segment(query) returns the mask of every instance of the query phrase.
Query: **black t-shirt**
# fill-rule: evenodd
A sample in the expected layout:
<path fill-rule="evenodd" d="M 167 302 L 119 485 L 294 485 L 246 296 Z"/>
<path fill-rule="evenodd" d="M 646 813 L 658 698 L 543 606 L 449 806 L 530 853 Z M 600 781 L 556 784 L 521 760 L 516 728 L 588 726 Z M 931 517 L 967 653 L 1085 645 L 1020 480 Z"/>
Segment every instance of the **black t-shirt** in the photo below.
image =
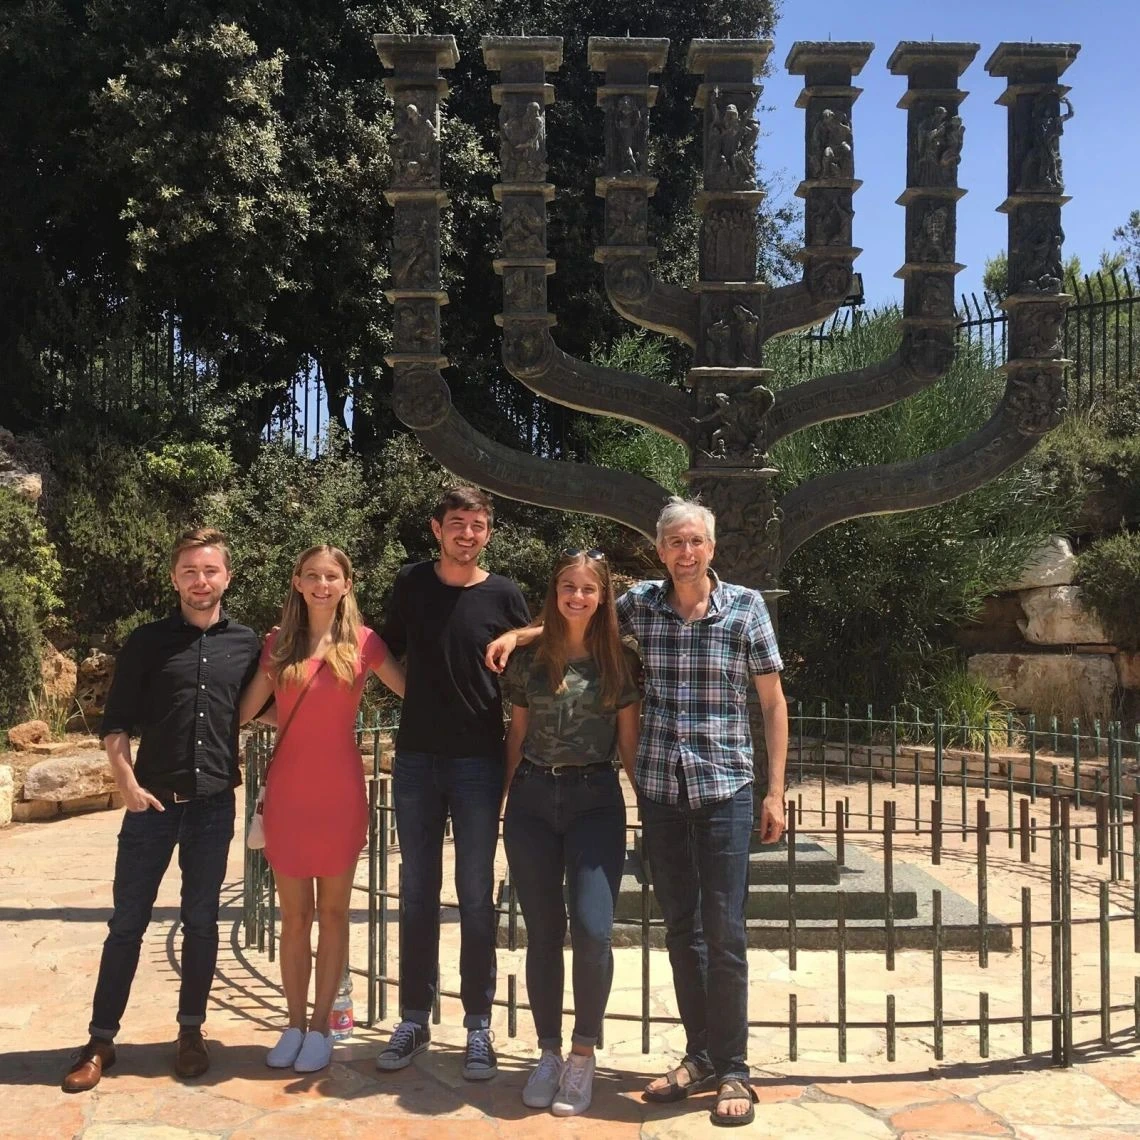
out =
<path fill-rule="evenodd" d="M 502 756 L 503 720 L 498 677 L 484 666 L 486 644 L 502 633 L 526 624 L 530 617 L 519 587 L 503 576 L 491 574 L 482 582 L 468 587 L 453 587 L 439 581 L 433 561 L 404 566 L 397 576 L 381 637 L 393 654 L 405 657 L 407 683 L 397 740 L 399 750 L 424 752 L 453 758 L 478 755 Z"/>

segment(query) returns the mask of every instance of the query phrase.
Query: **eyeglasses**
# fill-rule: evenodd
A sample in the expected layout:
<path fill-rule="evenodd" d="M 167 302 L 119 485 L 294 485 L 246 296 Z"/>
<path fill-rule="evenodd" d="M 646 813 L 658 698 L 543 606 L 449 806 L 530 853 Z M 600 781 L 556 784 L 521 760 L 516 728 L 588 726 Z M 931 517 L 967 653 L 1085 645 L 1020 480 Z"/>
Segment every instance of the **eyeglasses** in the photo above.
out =
<path fill-rule="evenodd" d="M 606 555 L 602 550 L 595 548 L 586 549 L 584 548 L 566 548 L 561 551 L 561 556 L 567 558 L 573 558 L 583 556 L 593 561 L 606 561 Z"/>

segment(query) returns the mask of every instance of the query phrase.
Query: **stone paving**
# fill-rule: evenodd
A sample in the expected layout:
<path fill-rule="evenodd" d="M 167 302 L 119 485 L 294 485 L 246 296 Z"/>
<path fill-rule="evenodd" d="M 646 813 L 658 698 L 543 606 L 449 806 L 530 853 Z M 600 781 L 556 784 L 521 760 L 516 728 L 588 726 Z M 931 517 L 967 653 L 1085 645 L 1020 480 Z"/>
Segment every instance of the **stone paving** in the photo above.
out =
<path fill-rule="evenodd" d="M 171 1073 L 177 980 L 177 876 L 169 874 L 160 895 L 122 1032 L 117 1065 L 93 1093 L 67 1096 L 57 1084 L 82 1039 L 110 902 L 110 880 L 119 813 L 103 813 L 15 826 L 0 834 L 0 1137 L 182 1140 L 356 1136 L 374 1132 L 393 1137 L 590 1137 L 667 1140 L 713 1135 L 708 1094 L 669 1108 L 644 1104 L 638 1092 L 649 1077 L 662 1071 L 681 1043 L 678 1028 L 653 1024 L 650 1055 L 642 1055 L 639 1023 L 608 1021 L 592 1109 L 586 1116 L 563 1121 L 525 1108 L 518 1097 L 534 1053 L 527 1012 L 519 1012 L 519 1036 L 508 1037 L 505 1010 L 495 1014 L 501 1076 L 485 1084 L 468 1084 L 459 1075 L 462 1037 L 457 1007 L 445 1000 L 431 1050 L 401 1074 L 378 1074 L 372 1060 L 387 1030 L 358 1028 L 352 1041 L 339 1046 L 329 1071 L 309 1077 L 267 1070 L 262 1060 L 282 1021 L 276 968 L 265 955 L 243 949 L 240 925 L 241 848 L 235 839 L 223 909 L 223 944 L 207 1029 L 214 1061 L 207 1077 L 180 1083 Z M 976 1031 L 947 1032 L 948 1065 L 933 1065 L 924 1033 L 900 1034 L 898 1061 L 887 1063 L 881 1032 L 850 1031 L 848 1064 L 836 1062 L 834 1033 L 801 1034 L 798 1062 L 788 1061 L 787 1030 L 754 1031 L 750 1047 L 759 1119 L 744 1135 L 862 1140 L 1002 1136 L 1025 1140 L 1113 1140 L 1140 1135 L 1140 1050 L 1127 1015 L 1117 1014 L 1111 1056 L 1085 1043 L 1076 1069 L 1051 1069 L 1045 1056 L 1017 1059 L 1021 1030 L 993 1028 L 990 1060 L 977 1059 Z M 801 1018 L 834 1016 L 835 955 L 802 953 L 793 976 L 785 952 L 752 951 L 750 1015 L 783 1019 L 790 986 L 798 992 Z M 897 993 L 901 1018 L 929 987 L 929 955 L 908 951 L 888 976 L 878 954 L 849 958 L 851 1017 L 864 1005 L 880 1019 L 884 992 Z M 976 956 L 947 956 L 947 1011 L 977 1009 Z M 1114 1000 L 1129 1001 L 1138 959 L 1132 953 L 1129 923 L 1113 929 Z M 611 1010 L 639 1008 L 640 953 L 620 950 Z M 1018 876 L 995 866 L 996 850 L 990 910 L 1006 921 L 1016 920 Z M 996 1009 L 1018 985 L 1018 954 L 1000 956 L 984 983 Z M 663 953 L 653 952 L 652 1013 L 672 1013 L 672 993 Z M 967 844 L 938 871 L 947 884 L 967 894 L 971 881 Z M 456 957 L 457 924 L 444 921 L 444 969 Z M 1047 985 L 1047 940 L 1041 931 L 1034 949 L 1040 984 Z M 500 974 L 522 973 L 521 954 L 501 953 Z M 1074 991 L 1094 990 L 1095 978 L 1078 962 Z M 1078 1042 L 1091 1042 L 1099 1027 L 1089 1019 L 1078 1023 Z M 354 930 L 354 954 L 363 937 L 363 902 Z M 1075 938 L 1078 950 L 1092 937 L 1093 926 Z M 1047 1045 L 1046 1027 L 1037 1026 L 1036 1046 Z M 365 997 L 356 987 L 358 1017 Z"/>

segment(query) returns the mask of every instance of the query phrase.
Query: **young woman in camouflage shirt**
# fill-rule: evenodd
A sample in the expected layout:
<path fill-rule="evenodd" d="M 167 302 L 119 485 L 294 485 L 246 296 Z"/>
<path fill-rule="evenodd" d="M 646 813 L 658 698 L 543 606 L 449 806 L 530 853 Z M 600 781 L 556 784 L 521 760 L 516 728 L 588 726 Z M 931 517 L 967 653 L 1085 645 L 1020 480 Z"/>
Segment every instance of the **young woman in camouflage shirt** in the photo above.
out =
<path fill-rule="evenodd" d="M 504 689 L 511 706 L 511 723 L 506 742 L 507 784 L 504 842 L 527 931 L 526 978 L 541 1056 L 524 1089 L 523 1103 L 564 1117 L 578 1114 L 590 1107 L 595 1051 L 612 980 L 611 926 L 625 858 L 625 807 L 616 764 L 619 759 L 632 783 L 639 721 L 638 658 L 620 640 L 610 575 L 604 554 L 597 550 L 567 550 L 556 561 L 537 625 L 543 625 L 543 638 L 512 656 L 504 676 Z M 568 885 L 575 1020 L 570 1053 L 562 1058 L 563 944 L 568 922 L 563 883 Z"/>

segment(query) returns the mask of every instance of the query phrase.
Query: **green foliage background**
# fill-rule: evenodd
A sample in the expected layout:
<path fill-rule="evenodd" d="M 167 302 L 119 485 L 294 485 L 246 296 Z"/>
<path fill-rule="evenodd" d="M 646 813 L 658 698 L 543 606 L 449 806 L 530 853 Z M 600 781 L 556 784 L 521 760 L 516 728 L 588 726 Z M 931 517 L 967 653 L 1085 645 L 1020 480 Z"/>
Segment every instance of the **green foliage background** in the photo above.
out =
<path fill-rule="evenodd" d="M 1084 597 L 1103 621 L 1110 637 L 1123 648 L 1140 650 L 1140 531 L 1124 531 L 1100 540 L 1080 557 L 1077 581 Z"/>

